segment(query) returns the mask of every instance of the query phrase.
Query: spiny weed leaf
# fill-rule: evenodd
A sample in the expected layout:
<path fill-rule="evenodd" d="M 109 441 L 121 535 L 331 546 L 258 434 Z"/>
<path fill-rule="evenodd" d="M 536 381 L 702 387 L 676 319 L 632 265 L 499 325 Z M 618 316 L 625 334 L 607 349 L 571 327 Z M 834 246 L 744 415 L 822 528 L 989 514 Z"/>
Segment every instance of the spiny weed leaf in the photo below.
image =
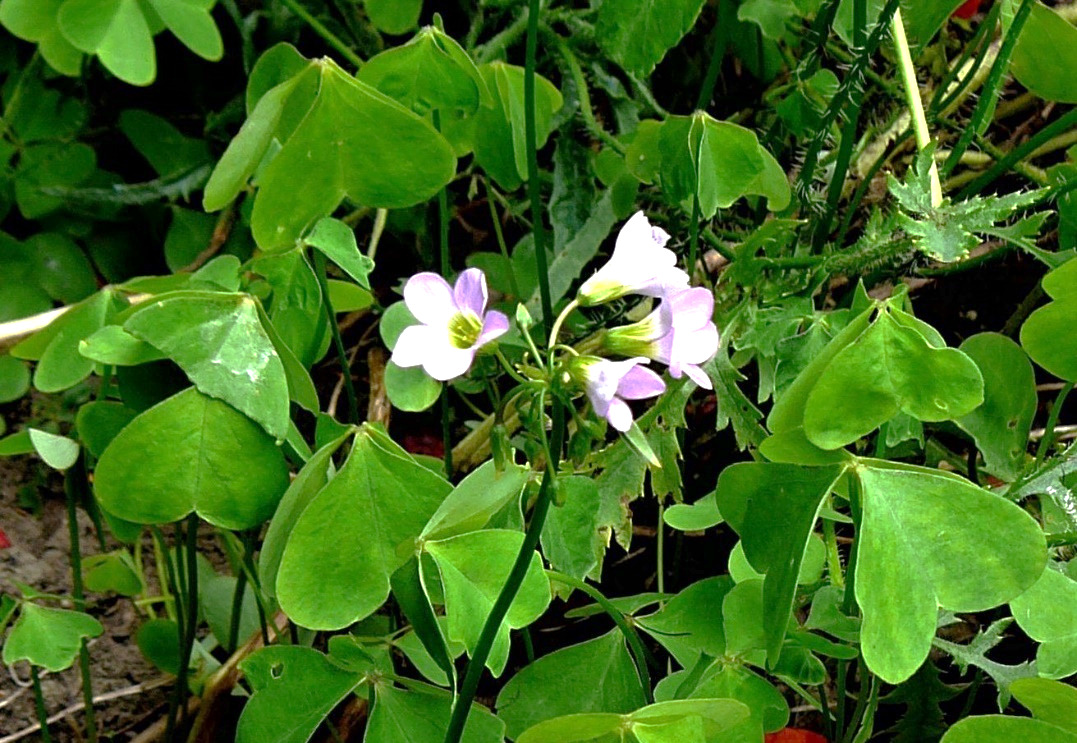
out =
<path fill-rule="evenodd" d="M 928 741 L 937 741 L 946 728 L 943 712 L 939 703 L 949 700 L 958 694 L 960 689 L 944 684 L 939 677 L 939 671 L 929 660 L 910 678 L 881 700 L 885 704 L 902 704 L 907 708 L 901 719 L 889 732 L 894 733 L 893 742 L 898 743 L 924 743 Z"/>
<path fill-rule="evenodd" d="M 933 642 L 935 646 L 951 655 L 962 674 L 968 673 L 969 667 L 974 666 L 984 671 L 996 684 L 998 691 L 998 704 L 1000 710 L 1004 709 L 1010 701 L 1009 685 L 1017 679 L 1036 676 L 1036 670 L 1032 661 L 1014 665 L 1002 664 L 988 658 L 987 654 L 1002 641 L 1005 629 L 1014 621 L 1010 616 L 996 621 L 974 637 L 967 645 L 955 644 L 937 637 Z"/>
<path fill-rule="evenodd" d="M 943 262 L 955 262 L 966 257 L 971 249 L 979 245 L 984 234 L 999 237 L 1026 249 L 1038 232 L 1044 217 L 1037 215 L 1017 223 L 1017 231 L 999 225 L 1018 211 L 1041 201 L 1049 189 L 1015 193 L 1002 196 L 978 196 L 956 203 L 945 200 L 937 207 L 932 207 L 930 191 L 930 168 L 935 149 L 933 145 L 921 151 L 905 182 L 900 182 L 892 175 L 888 176 L 890 190 L 897 200 L 901 210 L 898 216 L 900 226 L 912 239 L 914 247 L 934 259 Z"/>

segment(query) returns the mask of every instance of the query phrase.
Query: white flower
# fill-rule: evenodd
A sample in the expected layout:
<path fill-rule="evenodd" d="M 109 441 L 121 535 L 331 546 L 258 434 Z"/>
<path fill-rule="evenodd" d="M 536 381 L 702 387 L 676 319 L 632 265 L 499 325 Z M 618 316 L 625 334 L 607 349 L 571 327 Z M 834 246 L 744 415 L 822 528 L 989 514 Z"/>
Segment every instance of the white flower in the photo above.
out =
<path fill-rule="evenodd" d="M 588 356 L 579 356 L 572 359 L 569 374 L 583 387 L 596 413 L 605 418 L 617 431 L 624 432 L 631 428 L 633 421 L 632 412 L 626 401 L 650 398 L 660 395 L 665 389 L 665 384 L 658 375 L 640 364 L 647 362 L 646 358 L 637 358 L 621 361 L 614 361 Z"/>
<path fill-rule="evenodd" d="M 711 381 L 699 366 L 713 358 L 718 349 L 719 335 L 713 320 L 714 299 L 710 290 L 698 287 L 683 290 L 663 298 L 661 305 L 644 319 L 636 323 L 610 330 L 605 334 L 603 345 L 606 350 L 626 356 L 642 356 L 668 365 L 671 376 L 678 379 L 686 375 L 704 389 L 712 389 Z"/>
<path fill-rule="evenodd" d="M 494 310 L 486 311 L 488 296 L 485 277 L 481 269 L 471 268 L 461 273 L 453 288 L 440 276 L 431 272 L 418 273 L 410 278 L 403 289 L 405 304 L 420 323 L 408 327 L 401 333 L 393 349 L 391 360 L 402 368 L 420 366 L 434 379 L 446 381 L 465 374 L 470 368 L 479 349 L 509 330 L 509 320 L 503 313 Z"/>
<path fill-rule="evenodd" d="M 619 232 L 612 255 L 605 265 L 582 284 L 576 298 L 582 306 L 595 306 L 632 293 L 655 297 L 663 296 L 688 287 L 689 279 L 687 274 L 676 266 L 676 254 L 664 247 L 670 237 L 663 229 L 651 225 L 641 210 L 631 217 Z"/>

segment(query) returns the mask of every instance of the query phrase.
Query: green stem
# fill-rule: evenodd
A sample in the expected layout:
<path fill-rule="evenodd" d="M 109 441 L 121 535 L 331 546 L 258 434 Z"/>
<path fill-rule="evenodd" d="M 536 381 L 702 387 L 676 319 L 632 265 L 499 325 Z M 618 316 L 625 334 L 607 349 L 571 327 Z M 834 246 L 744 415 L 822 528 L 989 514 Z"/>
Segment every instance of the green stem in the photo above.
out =
<path fill-rule="evenodd" d="M 961 156 L 972 142 L 975 135 L 979 134 L 988 116 L 994 108 L 997 100 L 997 95 L 1005 74 L 1010 69 L 1010 59 L 1023 26 L 1030 14 L 1034 4 L 1033 0 L 1023 0 L 1011 23 L 991 69 L 971 118 L 959 136 L 942 168 L 943 175 L 948 176 L 960 161 Z"/>
<path fill-rule="evenodd" d="M 44 743 L 51 743 L 52 739 L 48 729 L 48 716 L 40 680 L 39 672 L 37 666 L 31 664 L 30 670 L 34 696 L 35 708 L 40 725 L 41 739 Z"/>
<path fill-rule="evenodd" d="M 694 277 L 696 273 L 696 264 L 698 253 L 699 235 L 700 207 L 698 195 L 699 186 L 697 177 L 696 189 L 693 195 L 691 217 L 689 228 L 689 253 L 688 262 L 689 276 Z"/>
<path fill-rule="evenodd" d="M 524 11 L 511 24 L 484 44 L 478 47 L 474 56 L 476 64 L 480 64 L 491 61 L 499 54 L 503 52 L 510 46 L 516 42 L 529 26 L 529 14 Z"/>
<path fill-rule="evenodd" d="M 548 347 L 552 349 L 557 343 L 558 336 L 564 322 L 571 313 L 580 306 L 578 299 L 573 299 L 564 308 L 558 316 L 549 331 Z"/>
<path fill-rule="evenodd" d="M 367 250 L 367 257 L 374 260 L 379 243 L 387 222 L 388 209 L 380 208 L 375 211 L 375 217 L 370 239 Z"/>
<path fill-rule="evenodd" d="M 646 653 L 637 631 L 626 619 L 624 614 L 599 591 L 585 582 L 563 573 L 552 570 L 546 570 L 547 574 L 551 579 L 564 584 L 582 592 L 595 601 L 609 615 L 623 635 L 632 653 L 640 680 L 648 703 L 653 701 L 650 675 L 646 657 Z"/>
<path fill-rule="evenodd" d="M 495 351 L 496 356 L 504 369 L 516 382 L 523 384 L 527 384 L 530 380 L 524 377 L 516 371 L 508 360 L 499 347 Z"/>
<path fill-rule="evenodd" d="M 995 180 L 1006 172 L 1016 163 L 1024 159 L 1043 145 L 1057 136 L 1077 125 L 1077 108 L 1071 110 L 1035 134 L 1020 146 L 1013 149 L 1004 157 L 996 162 L 994 166 L 967 185 L 958 195 L 958 199 L 965 199 L 981 191 Z"/>
<path fill-rule="evenodd" d="M 179 669 L 173 695 L 170 704 L 165 737 L 165 741 L 174 741 L 178 715 L 182 719 L 186 717 L 188 690 L 188 671 L 196 635 L 198 603 L 197 547 L 198 516 L 194 512 L 187 517 L 186 528 L 186 540 L 177 538 L 177 572 L 181 577 L 181 589 L 185 598 L 184 605 L 186 615 L 183 622 L 179 624 L 181 637 Z M 179 541 L 185 541 L 183 552 L 186 559 L 186 569 L 178 565 L 180 545 Z M 178 532 L 181 522 L 177 522 Z"/>
<path fill-rule="evenodd" d="M 895 11 L 891 21 L 891 29 L 905 92 L 907 105 L 912 119 L 914 133 L 918 149 L 922 151 L 930 145 L 931 139 L 909 46 L 899 6 Z M 937 207 L 941 205 L 943 197 L 937 164 L 932 160 L 929 171 L 932 206 Z"/>
<path fill-rule="evenodd" d="M 236 579 L 236 583 L 232 599 L 229 632 L 226 649 L 229 653 L 234 652 L 238 644 L 239 638 L 239 629 L 243 605 L 243 598 L 247 584 L 246 572 L 238 569 Z"/>
<path fill-rule="evenodd" d="M 831 583 L 838 588 L 844 588 L 845 582 L 841 564 L 833 522 L 826 518 L 822 519 L 824 538 L 826 549 L 826 556 L 828 571 Z"/>
<path fill-rule="evenodd" d="M 843 739 L 844 743 L 853 743 L 861 724 L 865 721 L 865 713 L 870 705 L 870 700 L 875 699 L 877 694 L 877 684 L 876 677 L 868 672 L 868 678 L 864 679 L 865 666 L 861 658 L 857 658 L 857 674 L 860 678 L 860 685 L 857 695 L 857 701 L 853 714 L 850 719 Z"/>
<path fill-rule="evenodd" d="M 1060 413 L 1067 397 L 1074 388 L 1074 382 L 1069 382 L 1061 388 L 1050 411 L 1048 419 L 1045 426 L 1045 432 L 1036 453 L 1036 464 L 1038 465 L 1042 463 L 1054 442 L 1054 435 Z"/>
<path fill-rule="evenodd" d="M 880 22 L 870 33 L 866 42 L 857 52 L 849 64 L 848 71 L 837 91 L 831 99 L 813 135 L 807 145 L 796 187 L 800 203 L 809 207 L 814 197 L 813 189 L 814 177 L 823 149 L 828 146 L 831 127 L 839 112 L 843 109 L 855 90 L 860 87 L 862 79 L 867 73 L 873 54 L 881 42 L 887 26 Z M 819 66 L 819 51 L 810 51 L 803 61 L 799 77 L 806 80 Z M 821 33 L 820 39 L 824 38 L 829 25 L 820 23 L 824 14 L 820 13 L 813 27 L 813 34 Z M 899 0 L 888 0 L 879 16 L 885 18 L 899 7 Z M 827 4 L 827 14 L 831 19 L 836 11 L 837 2 Z M 809 44 L 809 50 L 816 46 Z M 821 40 L 818 48 L 822 48 Z"/>
<path fill-rule="evenodd" d="M 329 326 L 341 371 L 348 407 L 348 414 L 347 423 L 359 423 L 358 403 L 356 393 L 351 375 L 350 363 L 330 297 L 326 271 L 326 259 L 320 250 L 312 249 L 315 267 L 314 271 L 322 294 L 323 302 L 327 314 Z"/>
<path fill-rule="evenodd" d="M 81 490 L 79 478 L 84 482 L 86 475 L 84 461 L 81 456 L 75 464 L 65 475 L 65 492 L 69 533 L 70 557 L 74 601 L 76 609 L 85 610 L 85 600 L 81 556 L 81 548 L 77 517 L 77 495 Z M 89 652 L 85 638 L 80 642 L 79 659 L 82 693 L 85 708 L 87 737 L 90 743 L 95 743 L 98 739 L 96 720 L 93 704 L 93 691 Z"/>
<path fill-rule="evenodd" d="M 543 219 L 536 144 L 537 136 L 535 90 L 535 74 L 540 6 L 540 0 L 529 0 L 527 19 L 527 37 L 525 61 L 524 93 L 525 99 L 525 136 L 527 160 L 527 188 L 529 197 L 536 265 L 544 327 L 547 335 L 551 334 L 553 315 L 551 292 L 549 282 L 544 223 Z"/>
<path fill-rule="evenodd" d="M 843 612 L 851 616 L 856 606 L 855 588 L 856 570 L 862 525 L 860 497 L 860 481 L 854 477 L 850 477 L 848 491 L 850 508 L 856 531 L 856 536 L 851 547 L 845 577 L 845 587 L 843 599 Z"/>
<path fill-rule="evenodd" d="M 164 602 L 165 609 L 169 619 L 179 624 L 176 584 L 171 559 L 168 553 L 167 544 L 159 527 L 154 526 L 150 528 L 153 538 L 154 554 L 158 580 L 161 584 L 161 598 Z"/>
<path fill-rule="evenodd" d="M 696 110 L 705 110 L 713 98 L 714 90 L 721 68 L 721 63 L 724 58 L 729 37 L 719 19 L 712 32 L 711 49 L 711 54 L 706 72 L 697 98 L 696 105 Z"/>
<path fill-rule="evenodd" d="M 665 534 L 664 525 L 665 497 L 658 497 L 658 508 L 656 530 L 656 579 L 657 591 L 661 594 L 665 594 Z M 659 604 L 664 607 L 664 601 Z"/>
<path fill-rule="evenodd" d="M 835 726 L 833 740 L 840 741 L 846 727 L 846 696 L 847 680 L 849 669 L 849 661 L 840 659 L 837 663 L 836 694 Z"/>
<path fill-rule="evenodd" d="M 864 86 L 858 86 L 850 95 L 845 107 L 844 116 L 845 120 L 841 130 L 839 147 L 833 171 L 827 192 L 826 210 L 819 222 L 813 238 L 813 251 L 819 253 L 828 236 L 844 191 L 845 184 L 855 145 L 861 105 L 864 97 Z M 858 48 L 863 45 L 866 35 L 866 0 L 853 0 L 853 31 L 854 47 Z"/>
<path fill-rule="evenodd" d="M 581 67 L 577 58 L 563 37 L 549 29 L 544 27 L 547 36 L 553 40 L 567 68 L 570 76 L 577 90 L 580 112 L 588 131 L 605 144 L 620 154 L 625 153 L 625 146 L 602 127 L 595 117 L 587 83 Z"/>
<path fill-rule="evenodd" d="M 298 0 L 279 0 L 283 4 L 306 23 L 310 28 L 357 69 L 363 66 L 364 61 L 338 37 L 301 5 Z"/>
<path fill-rule="evenodd" d="M 514 297 L 519 300 L 524 299 L 520 294 L 514 267 L 503 233 L 499 215 L 496 207 L 493 187 L 488 179 L 484 179 L 487 192 L 487 200 L 496 237 L 500 251 L 507 265 L 510 288 Z"/>
<path fill-rule="evenodd" d="M 992 45 L 993 32 L 997 26 L 1002 7 L 1002 3 L 993 3 L 988 14 L 978 27 L 975 33 L 963 46 L 962 53 L 950 65 L 950 69 L 939 82 L 928 108 L 929 112 L 936 115 L 945 115 L 966 98 L 964 92 L 967 86 L 977 78 L 978 72 Z M 975 53 L 976 57 L 968 69 L 964 68 Z"/>
<path fill-rule="evenodd" d="M 260 629 L 264 645 L 269 647 L 270 641 L 268 626 L 267 613 L 263 601 L 263 596 L 254 561 L 255 534 L 251 533 L 246 533 L 242 541 L 243 545 L 242 565 L 254 592 L 256 608 L 259 620 Z"/>
<path fill-rule="evenodd" d="M 447 186 L 438 191 L 437 201 L 439 274 L 448 280 L 451 270 L 449 251 L 449 234 L 448 197 Z M 446 384 L 442 386 L 440 401 L 441 429 L 443 449 L 443 461 L 446 477 L 451 479 L 453 471 L 451 413 L 449 397 L 450 386 Z M 435 130 L 441 131 L 440 112 L 435 108 L 432 112 L 432 120 Z"/>
<path fill-rule="evenodd" d="M 444 743 L 459 743 L 486 663 L 505 616 L 515 598 L 532 562 L 553 498 L 555 489 L 554 480 L 563 443 L 564 427 L 564 411 L 560 402 L 555 400 L 552 407 L 553 442 L 549 449 L 551 456 L 547 463 L 536 502 L 522 544 L 507 578 L 484 624 L 473 654 L 469 660 L 459 692 L 453 704 L 451 717 L 444 739 Z"/>

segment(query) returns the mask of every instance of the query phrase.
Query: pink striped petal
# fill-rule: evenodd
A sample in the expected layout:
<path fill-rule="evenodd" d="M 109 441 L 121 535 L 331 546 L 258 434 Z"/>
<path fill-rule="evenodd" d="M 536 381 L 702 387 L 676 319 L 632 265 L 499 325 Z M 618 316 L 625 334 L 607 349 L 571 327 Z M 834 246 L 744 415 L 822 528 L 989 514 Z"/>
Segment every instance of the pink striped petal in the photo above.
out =
<path fill-rule="evenodd" d="M 478 317 L 482 317 L 488 301 L 488 292 L 484 274 L 479 268 L 468 268 L 457 277 L 453 292 L 455 303 L 460 310 L 469 309 Z"/>
<path fill-rule="evenodd" d="M 453 291 L 445 279 L 433 272 L 421 272 L 411 277 L 405 285 L 403 292 L 406 305 L 416 319 L 425 324 L 442 327 L 446 326 L 449 320 L 458 310 Z"/>

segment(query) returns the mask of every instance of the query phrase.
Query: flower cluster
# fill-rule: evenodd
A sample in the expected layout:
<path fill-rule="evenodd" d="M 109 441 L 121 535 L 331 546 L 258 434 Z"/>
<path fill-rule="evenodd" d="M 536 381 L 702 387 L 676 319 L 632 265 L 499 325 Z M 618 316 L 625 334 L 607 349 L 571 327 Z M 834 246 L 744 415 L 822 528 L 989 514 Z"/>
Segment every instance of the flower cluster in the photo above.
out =
<path fill-rule="evenodd" d="M 712 319 L 714 302 L 710 289 L 689 287 L 689 275 L 676 266 L 676 255 L 665 246 L 671 236 L 638 212 L 620 229 L 611 259 L 583 283 L 566 313 L 575 307 L 591 307 L 633 294 L 658 299 L 660 305 L 640 322 L 602 332 L 599 352 L 628 358 L 617 361 L 597 355 L 570 355 L 561 366 L 567 380 L 585 392 L 595 411 L 621 433 L 630 429 L 634 420 L 627 401 L 656 397 L 666 389 L 661 377 L 645 365 L 652 360 L 667 365 L 673 379 L 686 376 L 700 386 L 710 390 L 711 382 L 700 366 L 712 358 L 718 349 L 718 331 Z M 392 361 L 402 367 L 421 366 L 433 378 L 444 382 L 468 372 L 478 352 L 509 330 L 508 318 L 498 311 L 487 311 L 488 296 L 484 274 L 474 267 L 463 272 L 452 287 L 437 274 L 426 272 L 413 276 L 404 287 L 405 304 L 420 323 L 404 329 L 393 350 Z"/>
<path fill-rule="evenodd" d="M 664 391 L 664 386 L 657 374 L 639 365 L 651 359 L 667 365 L 673 379 L 687 376 L 702 388 L 711 389 L 711 382 L 699 365 L 711 359 L 717 351 L 719 339 L 713 316 L 714 302 L 712 293 L 706 288 L 689 288 L 689 275 L 676 266 L 676 256 L 664 246 L 670 237 L 664 230 L 650 224 L 643 212 L 637 212 L 620 230 L 611 259 L 580 287 L 577 300 L 581 306 L 590 306 L 631 294 L 637 294 L 660 299 L 659 307 L 641 321 L 607 331 L 603 336 L 602 349 L 611 354 L 630 357 L 627 361 L 614 361 L 592 357 L 581 357 L 574 361 L 576 375 L 582 378 L 585 390 L 596 412 L 606 418 L 613 427 L 622 432 L 631 427 L 632 419 L 626 401 L 656 396 Z"/>

